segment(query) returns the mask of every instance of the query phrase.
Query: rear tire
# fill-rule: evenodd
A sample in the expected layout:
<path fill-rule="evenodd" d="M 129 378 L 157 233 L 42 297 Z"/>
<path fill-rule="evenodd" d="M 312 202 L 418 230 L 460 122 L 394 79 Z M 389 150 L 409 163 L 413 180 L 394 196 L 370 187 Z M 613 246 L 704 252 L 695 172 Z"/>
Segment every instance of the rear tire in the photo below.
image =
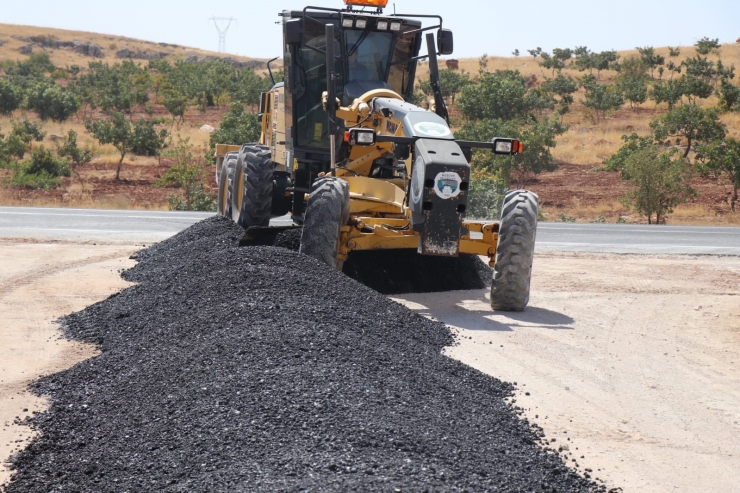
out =
<path fill-rule="evenodd" d="M 524 190 L 507 191 L 502 208 L 500 229 L 491 289 L 491 305 L 494 310 L 513 311 L 523 311 L 528 304 L 530 293 L 531 276 L 538 216 L 539 212 L 539 199 L 535 193 Z"/>
<path fill-rule="evenodd" d="M 342 270 L 343 262 L 337 260 L 341 229 L 349 221 L 349 186 L 347 182 L 335 177 L 325 177 L 315 181 L 312 187 L 305 213 L 300 248 L 300 252 L 315 258 L 327 265 L 337 270 Z"/>
<path fill-rule="evenodd" d="M 232 193 L 238 194 L 232 197 L 232 219 L 245 229 L 254 226 L 269 227 L 272 205 L 274 164 L 269 149 L 265 146 L 254 144 L 248 144 L 243 146 L 238 159 L 234 174 Z"/>
<path fill-rule="evenodd" d="M 219 187 L 218 192 L 218 213 L 223 216 L 227 217 L 231 217 L 231 182 L 233 179 L 236 160 L 232 157 L 227 156 L 222 164 L 221 171 L 218 182 Z"/>

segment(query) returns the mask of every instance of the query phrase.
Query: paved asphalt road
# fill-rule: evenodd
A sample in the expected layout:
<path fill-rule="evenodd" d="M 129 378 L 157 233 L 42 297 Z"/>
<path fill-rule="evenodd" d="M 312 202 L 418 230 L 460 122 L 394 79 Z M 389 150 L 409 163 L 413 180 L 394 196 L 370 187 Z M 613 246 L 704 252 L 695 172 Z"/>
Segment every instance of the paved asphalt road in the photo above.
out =
<path fill-rule="evenodd" d="M 4 207 L 0 207 L 0 238 L 26 238 L 76 241 L 80 240 L 153 242 L 162 240 L 195 223 L 212 215 L 208 213 L 153 211 L 137 211 Z M 635 225 L 557 223 L 540 223 L 538 227 L 537 247 L 538 251 L 569 251 L 658 254 L 695 254 L 740 255 L 740 227 L 639 226 Z"/>

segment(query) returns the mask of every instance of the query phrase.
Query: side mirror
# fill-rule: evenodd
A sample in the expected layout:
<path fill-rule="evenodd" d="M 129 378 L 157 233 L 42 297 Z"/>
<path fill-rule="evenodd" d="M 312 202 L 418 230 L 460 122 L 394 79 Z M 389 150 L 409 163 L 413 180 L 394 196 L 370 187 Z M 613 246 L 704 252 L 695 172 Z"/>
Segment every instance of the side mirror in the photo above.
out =
<path fill-rule="evenodd" d="M 286 22 L 284 27 L 285 37 L 285 43 L 288 45 L 299 45 L 302 43 L 303 25 L 302 19 L 295 18 L 297 19 L 291 19 Z"/>
<path fill-rule="evenodd" d="M 442 55 L 452 55 L 454 46 L 453 35 L 453 31 L 446 29 L 440 29 L 437 34 L 437 44 L 438 52 Z"/>

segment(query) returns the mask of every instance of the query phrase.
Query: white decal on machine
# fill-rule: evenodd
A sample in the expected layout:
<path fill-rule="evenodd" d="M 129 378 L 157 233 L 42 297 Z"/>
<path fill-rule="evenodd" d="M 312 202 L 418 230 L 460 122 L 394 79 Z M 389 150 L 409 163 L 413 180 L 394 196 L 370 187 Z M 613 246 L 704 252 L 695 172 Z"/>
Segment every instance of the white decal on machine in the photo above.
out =
<path fill-rule="evenodd" d="M 462 180 L 458 174 L 454 172 L 439 172 L 435 179 L 435 191 L 438 196 L 443 199 L 448 199 L 456 197 L 460 194 L 460 187 Z"/>
<path fill-rule="evenodd" d="M 416 132 L 420 134 L 432 137 L 444 137 L 450 135 L 451 133 L 450 129 L 445 125 L 439 123 L 433 122 L 421 122 L 414 125 Z"/>

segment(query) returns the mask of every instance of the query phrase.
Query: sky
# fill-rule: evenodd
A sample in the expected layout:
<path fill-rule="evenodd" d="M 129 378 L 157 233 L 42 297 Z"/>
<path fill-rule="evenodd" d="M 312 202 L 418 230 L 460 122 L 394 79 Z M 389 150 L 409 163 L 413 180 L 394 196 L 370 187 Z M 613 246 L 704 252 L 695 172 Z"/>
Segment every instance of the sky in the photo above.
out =
<path fill-rule="evenodd" d="M 690 46 L 703 37 L 718 38 L 721 43 L 734 43 L 740 36 L 740 0 L 611 0 L 607 2 L 596 0 L 521 0 L 514 1 L 484 0 L 395 0 L 396 12 L 401 13 L 437 14 L 443 16 L 445 27 L 453 30 L 455 37 L 455 57 L 508 56 L 516 49 L 526 56 L 526 50 L 538 47 L 545 49 L 585 46 L 594 51 L 632 49 L 638 46 Z M 227 33 L 225 52 L 259 58 L 271 58 L 281 55 L 281 29 L 277 13 L 284 9 L 301 9 L 307 5 L 342 8 L 343 0 L 207 0 L 128 0 L 121 2 L 106 0 L 0 0 L 0 23 L 42 26 L 119 35 L 159 42 L 166 42 L 215 51 L 218 47 L 218 35 L 210 17 L 231 17 L 236 19 Z M 393 13 L 393 0 L 390 0 L 385 13 Z"/>

